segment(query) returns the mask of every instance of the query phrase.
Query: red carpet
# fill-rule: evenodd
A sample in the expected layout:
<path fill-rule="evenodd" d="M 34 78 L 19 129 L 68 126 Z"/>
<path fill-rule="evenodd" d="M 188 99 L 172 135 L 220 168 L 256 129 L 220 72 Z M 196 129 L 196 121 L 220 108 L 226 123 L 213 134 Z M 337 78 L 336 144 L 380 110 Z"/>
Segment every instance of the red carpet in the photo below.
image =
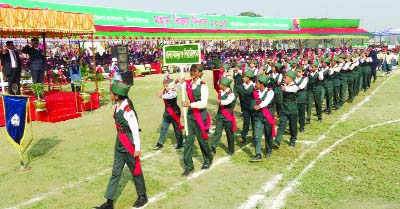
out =
<path fill-rule="evenodd" d="M 81 111 L 88 111 L 100 108 L 100 103 L 98 93 L 91 93 L 91 102 L 84 103 L 78 93 L 76 99 L 73 92 L 50 91 L 45 93 L 46 107 L 47 111 L 43 111 L 37 112 L 37 119 L 36 116 L 36 111 L 33 102 L 35 99 L 32 94 L 30 98 L 31 104 L 30 103 L 31 112 L 30 110 L 32 120 L 36 120 L 44 122 L 51 122 L 53 123 L 81 117 Z M 5 126 L 5 121 L 2 100 L 0 100 L 0 126 Z M 29 122 L 29 115 L 28 120 Z"/>

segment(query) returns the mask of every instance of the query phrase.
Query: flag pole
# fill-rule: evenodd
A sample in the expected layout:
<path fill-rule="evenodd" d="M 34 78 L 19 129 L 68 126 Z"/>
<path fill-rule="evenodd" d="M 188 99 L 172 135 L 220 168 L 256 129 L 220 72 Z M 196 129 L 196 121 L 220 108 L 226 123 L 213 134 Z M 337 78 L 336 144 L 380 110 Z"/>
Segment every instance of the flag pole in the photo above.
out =
<path fill-rule="evenodd" d="M 33 136 L 33 132 L 32 119 L 30 108 L 30 97 L 28 97 L 27 106 L 27 110 L 29 117 L 31 132 L 31 139 L 25 147 L 21 150 L 19 150 L 20 161 L 20 165 L 19 170 L 22 171 L 29 170 L 32 168 L 28 166 L 23 162 L 23 156 L 28 147 L 30 146 L 34 138 Z"/>
<path fill-rule="evenodd" d="M 188 127 L 187 118 L 187 112 L 188 108 L 187 107 L 183 107 L 184 124 L 185 131 L 186 135 L 187 138 L 188 134 L 188 129 L 187 125 Z M 186 86 L 186 82 L 185 85 L 181 85 L 182 87 L 182 102 L 185 102 L 186 96 L 185 90 Z M 182 81 L 185 82 L 184 79 L 184 69 L 183 65 L 181 65 L 179 66 L 180 70 L 180 76 Z"/>

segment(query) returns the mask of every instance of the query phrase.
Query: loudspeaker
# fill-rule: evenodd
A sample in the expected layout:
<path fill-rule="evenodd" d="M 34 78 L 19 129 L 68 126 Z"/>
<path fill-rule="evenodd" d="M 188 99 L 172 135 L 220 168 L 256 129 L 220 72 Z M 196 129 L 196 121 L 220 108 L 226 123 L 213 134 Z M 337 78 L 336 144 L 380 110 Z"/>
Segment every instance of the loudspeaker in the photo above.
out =
<path fill-rule="evenodd" d="M 117 58 L 119 63 L 120 69 L 122 71 L 127 71 L 128 69 L 128 47 L 126 46 L 119 46 L 115 47 L 111 47 L 112 57 L 113 58 Z"/>
<path fill-rule="evenodd" d="M 124 82 L 129 85 L 132 86 L 134 85 L 133 72 L 129 70 L 121 72 L 121 77 Z"/>

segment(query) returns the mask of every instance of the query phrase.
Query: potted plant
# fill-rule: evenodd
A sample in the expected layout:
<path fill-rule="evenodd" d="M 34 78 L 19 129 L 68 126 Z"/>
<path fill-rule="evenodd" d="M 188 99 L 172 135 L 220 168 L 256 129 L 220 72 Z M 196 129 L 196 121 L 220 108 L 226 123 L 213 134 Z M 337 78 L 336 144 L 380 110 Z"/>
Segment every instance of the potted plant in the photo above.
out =
<path fill-rule="evenodd" d="M 86 84 L 86 81 L 82 80 L 81 82 L 80 80 L 81 91 L 80 95 L 82 100 L 83 100 L 84 104 L 85 103 L 90 101 L 90 94 L 89 94 L 85 92 L 84 92 Z"/>
<path fill-rule="evenodd" d="M 99 87 L 98 92 L 98 93 L 100 97 L 104 97 L 105 93 L 105 88 L 103 88 Z M 104 79 L 104 76 L 101 74 L 97 74 L 97 80 L 99 83 L 101 87 L 101 83 Z"/>
<path fill-rule="evenodd" d="M 40 98 L 43 97 L 44 88 L 44 84 L 42 83 L 35 83 L 33 84 L 32 85 L 33 91 L 35 95 L 36 99 L 34 102 L 33 102 L 36 109 L 44 109 L 46 105 L 46 101 Z"/>

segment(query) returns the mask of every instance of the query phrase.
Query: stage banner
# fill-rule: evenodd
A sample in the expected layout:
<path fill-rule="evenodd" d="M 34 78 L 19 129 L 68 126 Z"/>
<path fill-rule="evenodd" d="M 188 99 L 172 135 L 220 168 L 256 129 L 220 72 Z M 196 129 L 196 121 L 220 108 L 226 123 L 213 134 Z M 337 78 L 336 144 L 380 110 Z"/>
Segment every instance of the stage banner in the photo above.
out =
<path fill-rule="evenodd" d="M 28 97 L 14 96 L 10 96 L 2 95 L 3 100 L 6 129 L 6 135 L 9 141 L 20 151 L 24 149 L 24 140 L 27 121 L 28 107 L 29 103 L 28 102 Z"/>
<path fill-rule="evenodd" d="M 201 57 L 200 46 L 197 42 L 197 44 L 175 45 L 165 45 L 163 48 L 163 53 L 164 65 L 175 65 L 196 64 L 200 64 L 201 62 Z"/>

